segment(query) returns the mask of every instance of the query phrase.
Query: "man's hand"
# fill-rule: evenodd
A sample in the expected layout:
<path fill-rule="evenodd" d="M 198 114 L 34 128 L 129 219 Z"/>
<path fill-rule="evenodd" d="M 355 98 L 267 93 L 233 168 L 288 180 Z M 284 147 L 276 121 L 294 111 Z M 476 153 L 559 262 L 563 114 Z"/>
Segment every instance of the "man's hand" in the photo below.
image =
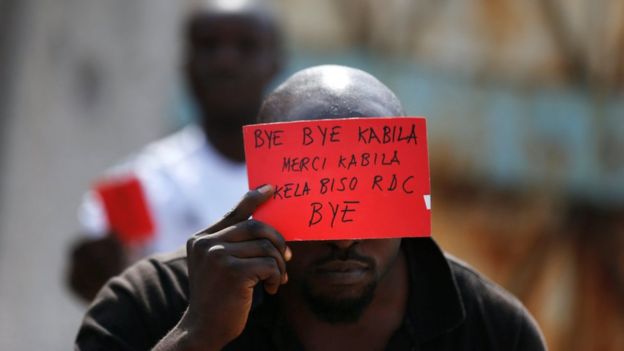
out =
<path fill-rule="evenodd" d="M 74 244 L 71 249 L 69 267 L 66 278 L 67 283 L 71 290 L 84 300 L 85 302 L 90 303 L 100 289 L 106 282 L 110 278 L 118 274 L 127 266 L 128 260 L 122 244 L 113 233 L 102 238 L 96 239 L 81 239 Z"/>
<path fill-rule="evenodd" d="M 187 255 L 190 293 L 189 306 L 179 323 L 156 348 L 157 350 L 186 349 L 218 350 L 240 335 L 245 327 L 251 306 L 254 287 L 261 282 L 268 293 L 275 294 L 281 285 L 287 282 L 286 263 L 291 257 L 291 252 L 281 235 L 268 225 L 249 219 L 254 210 L 272 196 L 274 190 L 272 186 L 266 185 L 255 190 L 249 191 L 237 206 L 217 223 L 190 239 L 187 244 Z"/>

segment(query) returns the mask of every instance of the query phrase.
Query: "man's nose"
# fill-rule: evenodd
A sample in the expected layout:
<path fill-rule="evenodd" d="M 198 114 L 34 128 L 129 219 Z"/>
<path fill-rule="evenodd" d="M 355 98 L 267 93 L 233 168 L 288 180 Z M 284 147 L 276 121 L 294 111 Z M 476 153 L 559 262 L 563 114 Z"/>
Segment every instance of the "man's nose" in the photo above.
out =
<path fill-rule="evenodd" d="M 214 48 L 211 57 L 211 64 L 213 68 L 216 68 L 221 71 L 231 71 L 237 68 L 240 64 L 240 53 L 238 49 L 233 45 L 227 43 L 216 46 L 218 47 Z"/>
<path fill-rule="evenodd" d="M 344 250 L 348 249 L 357 244 L 361 240 L 335 240 L 330 242 L 331 245 L 334 246 L 339 249 Z"/>

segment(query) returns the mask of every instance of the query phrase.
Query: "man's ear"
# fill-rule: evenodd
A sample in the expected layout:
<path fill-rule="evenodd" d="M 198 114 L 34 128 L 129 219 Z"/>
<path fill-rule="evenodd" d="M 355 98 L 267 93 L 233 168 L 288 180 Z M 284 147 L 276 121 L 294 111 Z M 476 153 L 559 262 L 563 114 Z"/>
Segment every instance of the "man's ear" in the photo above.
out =
<path fill-rule="evenodd" d="M 272 65 L 272 78 L 279 74 L 283 69 L 285 64 L 285 54 L 283 48 L 282 49 L 281 47 L 277 49 L 277 53 L 275 55 Z"/>
<path fill-rule="evenodd" d="M 193 98 L 198 99 L 198 90 L 196 78 L 193 73 L 192 68 L 190 57 L 186 56 L 183 59 L 181 66 L 181 71 L 183 75 L 183 81 L 188 92 Z"/>
<path fill-rule="evenodd" d="M 270 79 L 275 78 L 283 69 L 285 65 L 286 61 L 286 51 L 285 53 L 283 38 L 281 38 L 281 34 L 276 34 L 276 37 L 273 38 L 272 58 L 270 75 Z"/>

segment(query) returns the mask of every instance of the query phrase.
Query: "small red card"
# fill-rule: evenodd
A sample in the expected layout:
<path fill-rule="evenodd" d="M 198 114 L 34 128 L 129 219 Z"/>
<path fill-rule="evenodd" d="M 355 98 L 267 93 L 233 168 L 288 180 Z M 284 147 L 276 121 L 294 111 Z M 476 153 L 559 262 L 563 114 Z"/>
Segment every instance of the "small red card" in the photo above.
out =
<path fill-rule="evenodd" d="M 430 236 L 430 182 L 425 119 L 421 117 L 385 117 L 381 118 L 354 118 L 245 125 L 243 129 L 249 184 L 252 189 L 264 184 L 273 184 L 277 190 L 272 198 L 256 210 L 253 218 L 272 225 L 288 240 L 322 240 L 409 237 Z"/>
<path fill-rule="evenodd" d="M 120 240 L 126 244 L 138 244 L 144 242 L 149 239 L 154 235 L 154 222 L 150 213 L 143 189 L 139 180 L 136 176 L 131 175 L 122 177 L 115 177 L 98 182 L 95 186 L 96 191 L 102 199 L 104 207 L 110 228 L 113 233 L 118 236 Z"/>

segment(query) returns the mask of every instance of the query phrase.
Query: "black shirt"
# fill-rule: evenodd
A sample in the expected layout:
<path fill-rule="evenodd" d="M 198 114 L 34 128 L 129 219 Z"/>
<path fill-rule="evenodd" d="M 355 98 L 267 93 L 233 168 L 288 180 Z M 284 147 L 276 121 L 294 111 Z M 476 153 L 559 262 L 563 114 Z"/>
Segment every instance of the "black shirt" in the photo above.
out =
<path fill-rule="evenodd" d="M 402 246 L 406 254 L 410 276 L 410 290 L 403 325 L 395 332 L 387 346 L 386 350 L 466 350 L 485 351 L 489 350 L 520 351 L 545 350 L 543 339 L 535 322 L 519 301 L 500 287 L 486 279 L 464 264 L 449 256 L 445 256 L 431 238 L 403 239 Z M 75 350 L 149 350 L 177 324 L 188 305 L 188 279 L 185 252 L 181 250 L 172 254 L 157 256 L 139 262 L 111 281 L 102 289 L 89 309 L 77 336 Z M 296 337 L 277 311 L 274 297 L 262 293 L 262 289 L 257 289 L 245 331 L 224 349 L 229 350 L 303 350 Z"/>

